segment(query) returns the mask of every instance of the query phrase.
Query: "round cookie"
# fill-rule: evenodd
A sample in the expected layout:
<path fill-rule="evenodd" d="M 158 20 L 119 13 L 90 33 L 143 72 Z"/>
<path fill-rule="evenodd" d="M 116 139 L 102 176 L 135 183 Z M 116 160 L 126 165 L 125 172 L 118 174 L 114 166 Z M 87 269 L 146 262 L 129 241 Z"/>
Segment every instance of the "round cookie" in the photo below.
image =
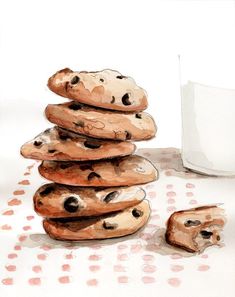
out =
<path fill-rule="evenodd" d="M 132 234 L 134 233 L 146 224 L 150 215 L 150 207 L 148 202 L 145 200 L 140 203 L 134 207 L 128 208 L 123 211 L 98 217 L 80 219 L 76 218 L 66 219 L 45 219 L 43 222 L 43 226 L 46 232 L 51 238 L 59 240 L 68 240 L 75 241 L 95 239 L 103 239 L 119 237 Z"/>
<path fill-rule="evenodd" d="M 43 161 L 38 169 L 41 175 L 47 179 L 57 183 L 77 186 L 92 187 L 101 187 L 124 186 L 128 186 L 147 183 L 156 180 L 158 175 L 157 171 L 150 161 L 140 156 L 132 155 L 131 156 L 99 161 L 81 162 L 77 162 Z"/>
<path fill-rule="evenodd" d="M 74 160 L 79 161 L 94 160 L 106 158 L 111 158 L 119 156 L 125 156 L 131 154 L 135 151 L 136 146 L 132 142 L 122 141 L 100 140 L 87 137 L 68 131 L 56 126 L 46 130 L 40 134 L 32 140 L 24 144 L 21 148 L 21 154 L 26 158 L 41 160 L 58 160 L 65 161 Z"/>
<path fill-rule="evenodd" d="M 73 101 L 61 104 L 49 104 L 46 108 L 45 113 L 48 120 L 53 123 L 59 126 L 78 133 L 92 137 L 116 140 L 130 140 L 137 141 L 150 139 L 154 137 L 157 129 L 153 119 L 149 114 L 143 112 L 137 113 L 126 113 L 95 108 L 80 104 Z"/>
<path fill-rule="evenodd" d="M 44 185 L 37 190 L 34 196 L 34 210 L 40 215 L 49 218 L 63 218 L 89 216 L 96 216 L 121 210 L 135 205 L 141 202 L 145 197 L 145 191 L 140 187 L 104 188 L 85 188 L 68 186 L 53 183 Z"/>
<path fill-rule="evenodd" d="M 82 71 L 80 72 L 74 72 L 67 68 L 59 71 L 49 78 L 48 83 L 48 87 L 57 94 L 67 98 L 75 100 L 79 102 L 93 106 L 114 110 L 127 111 L 141 111 L 147 108 L 147 94 L 143 89 L 136 85 L 135 81 L 130 77 L 124 76 L 120 73 L 118 71 L 107 69 L 101 71 L 93 72 Z"/>

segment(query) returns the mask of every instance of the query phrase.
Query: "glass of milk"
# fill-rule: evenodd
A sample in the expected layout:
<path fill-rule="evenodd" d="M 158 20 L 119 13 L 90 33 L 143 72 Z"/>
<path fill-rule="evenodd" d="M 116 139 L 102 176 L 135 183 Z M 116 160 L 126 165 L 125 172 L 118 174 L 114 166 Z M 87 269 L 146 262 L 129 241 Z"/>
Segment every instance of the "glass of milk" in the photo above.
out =
<path fill-rule="evenodd" d="M 205 56 L 198 56 L 179 55 L 180 69 L 181 91 L 182 115 L 182 155 L 183 165 L 187 168 L 204 174 L 211 175 L 226 176 L 235 175 L 235 59 L 234 54 L 228 55 L 215 56 L 213 54 Z"/>

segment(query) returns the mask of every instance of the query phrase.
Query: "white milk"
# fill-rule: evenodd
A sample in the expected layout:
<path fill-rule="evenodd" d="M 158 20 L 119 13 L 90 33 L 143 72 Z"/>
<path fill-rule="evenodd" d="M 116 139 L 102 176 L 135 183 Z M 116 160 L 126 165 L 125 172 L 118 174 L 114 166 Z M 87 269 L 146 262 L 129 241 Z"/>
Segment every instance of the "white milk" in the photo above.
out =
<path fill-rule="evenodd" d="M 182 99 L 182 157 L 184 166 L 193 170 L 212 175 L 235 175 L 235 90 L 229 89 L 212 87 L 190 81 L 186 84 L 182 85 L 181 89 Z"/>

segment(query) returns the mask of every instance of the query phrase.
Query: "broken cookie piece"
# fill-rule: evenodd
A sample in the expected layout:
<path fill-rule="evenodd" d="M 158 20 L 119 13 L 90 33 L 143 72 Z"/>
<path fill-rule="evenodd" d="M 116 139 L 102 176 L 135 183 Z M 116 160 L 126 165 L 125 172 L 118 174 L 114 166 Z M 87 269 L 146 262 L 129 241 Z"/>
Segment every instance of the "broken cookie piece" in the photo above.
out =
<path fill-rule="evenodd" d="M 165 235 L 166 241 L 169 244 L 183 249 L 189 252 L 202 252 L 206 248 L 213 245 L 220 245 L 221 241 L 221 236 L 220 234 L 226 222 L 224 211 L 223 209 L 215 205 L 210 206 L 203 206 L 186 210 L 178 211 L 173 213 L 170 217 L 167 222 L 167 230 Z"/>

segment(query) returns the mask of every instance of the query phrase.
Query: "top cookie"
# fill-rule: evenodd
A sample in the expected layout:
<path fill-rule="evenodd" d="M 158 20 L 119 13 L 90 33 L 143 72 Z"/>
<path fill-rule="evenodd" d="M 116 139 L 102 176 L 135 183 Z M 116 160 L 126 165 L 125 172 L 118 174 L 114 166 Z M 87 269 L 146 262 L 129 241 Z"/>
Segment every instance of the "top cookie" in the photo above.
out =
<path fill-rule="evenodd" d="M 91 72 L 83 71 L 79 72 L 75 72 L 67 68 L 55 73 L 48 81 L 48 88 L 57 94 L 67 98 L 75 100 L 79 102 L 93 106 L 114 110 L 127 111 L 141 111 L 147 108 L 147 95 L 144 89 L 140 88 L 131 77 L 125 76 L 118 72 L 118 71 L 107 69 L 101 71 Z"/>

